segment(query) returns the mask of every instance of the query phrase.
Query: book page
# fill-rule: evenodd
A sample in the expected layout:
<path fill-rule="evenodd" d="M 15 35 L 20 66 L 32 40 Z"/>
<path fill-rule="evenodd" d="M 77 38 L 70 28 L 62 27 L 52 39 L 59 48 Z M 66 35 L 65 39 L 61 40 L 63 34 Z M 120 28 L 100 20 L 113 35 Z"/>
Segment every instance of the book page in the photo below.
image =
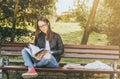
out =
<path fill-rule="evenodd" d="M 29 48 L 33 55 L 35 56 L 35 53 L 36 55 L 39 51 L 44 50 L 39 48 L 40 47 L 34 46 L 36 45 L 29 44 Z"/>

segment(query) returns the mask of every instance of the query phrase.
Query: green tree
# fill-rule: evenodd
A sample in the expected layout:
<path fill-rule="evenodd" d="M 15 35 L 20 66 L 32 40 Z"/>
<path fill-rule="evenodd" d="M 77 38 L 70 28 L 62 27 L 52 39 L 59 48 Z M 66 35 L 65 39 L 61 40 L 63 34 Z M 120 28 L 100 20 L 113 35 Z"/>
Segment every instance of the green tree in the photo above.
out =
<path fill-rule="evenodd" d="M 0 25 L 3 27 L 9 27 L 13 28 L 10 30 L 12 30 L 11 37 L 11 42 L 15 42 L 14 41 L 16 35 L 15 32 L 16 34 L 16 29 L 19 28 L 26 29 L 27 27 L 25 26 L 34 26 L 35 24 L 35 20 L 36 20 L 38 16 L 42 15 L 46 15 L 48 16 L 53 14 L 53 8 L 56 1 L 57 0 L 0 0 Z"/>
<path fill-rule="evenodd" d="M 106 8 L 106 3 L 105 5 L 104 1 L 99 1 L 99 3 L 95 17 L 95 18 L 92 28 L 91 27 L 92 31 L 93 31 L 97 33 L 100 33 L 105 34 L 106 32 L 106 30 L 108 26 L 108 20 L 110 16 L 109 13 L 110 15 L 111 11 L 107 6 Z"/>
<path fill-rule="evenodd" d="M 107 7 L 109 7 L 110 11 L 111 11 L 109 15 L 110 17 L 106 20 L 108 20 L 108 24 L 107 22 L 108 26 L 106 30 L 108 30 L 106 32 L 110 46 L 111 44 L 114 45 L 119 45 L 120 47 L 120 33 L 119 35 L 120 29 L 120 0 L 105 0 L 106 2 Z"/>
<path fill-rule="evenodd" d="M 78 23 L 79 21 L 80 27 L 81 25 L 84 29 L 87 22 L 88 16 L 89 14 L 88 9 L 85 3 L 85 0 L 83 0 L 83 1 L 80 5 L 80 0 L 76 0 L 76 7 L 77 7 L 73 12 L 74 17 L 77 17 L 75 18 Z"/>

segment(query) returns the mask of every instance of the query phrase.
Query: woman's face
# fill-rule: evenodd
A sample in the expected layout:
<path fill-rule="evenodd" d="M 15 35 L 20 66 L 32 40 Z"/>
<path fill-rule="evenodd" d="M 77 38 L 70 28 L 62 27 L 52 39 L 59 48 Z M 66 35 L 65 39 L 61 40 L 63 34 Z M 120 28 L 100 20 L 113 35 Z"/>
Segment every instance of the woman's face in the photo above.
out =
<path fill-rule="evenodd" d="M 48 24 L 46 22 L 42 21 L 38 21 L 38 24 L 39 28 L 42 32 L 46 34 L 48 29 Z"/>

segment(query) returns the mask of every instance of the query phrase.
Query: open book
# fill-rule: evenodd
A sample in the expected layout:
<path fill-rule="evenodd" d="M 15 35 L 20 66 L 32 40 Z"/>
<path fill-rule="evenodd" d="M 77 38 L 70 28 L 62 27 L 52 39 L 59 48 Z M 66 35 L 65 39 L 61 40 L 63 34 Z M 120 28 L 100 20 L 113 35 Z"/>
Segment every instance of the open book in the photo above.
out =
<path fill-rule="evenodd" d="M 33 57 L 36 57 L 34 56 L 40 52 L 40 51 L 45 50 L 43 48 L 41 49 L 38 47 L 34 45 L 30 44 L 28 44 L 28 47 L 25 47 L 26 51 Z"/>

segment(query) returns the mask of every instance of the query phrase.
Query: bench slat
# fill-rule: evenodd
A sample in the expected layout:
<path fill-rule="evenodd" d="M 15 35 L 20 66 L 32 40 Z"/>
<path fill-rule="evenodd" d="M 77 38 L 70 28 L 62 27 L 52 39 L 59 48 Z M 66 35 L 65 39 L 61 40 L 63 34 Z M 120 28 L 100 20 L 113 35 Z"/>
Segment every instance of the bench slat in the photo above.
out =
<path fill-rule="evenodd" d="M 11 50 L 16 51 L 20 51 L 25 47 L 10 47 L 6 46 L 1 48 L 3 50 L 7 50 L 5 51 L 9 50 L 7 51 L 13 51 Z"/>
<path fill-rule="evenodd" d="M 105 49 L 108 50 L 106 49 L 113 50 L 119 50 L 119 46 L 107 46 L 93 45 L 80 45 L 68 44 L 64 44 L 64 47 L 67 48 L 73 48 L 77 49 L 81 48 L 86 49 Z M 0 45 L 2 46 L 0 47 L 8 46 L 13 47 L 11 46 L 16 47 L 25 47 L 29 44 L 27 43 L 5 43 Z"/>
<path fill-rule="evenodd" d="M 120 73 L 120 71 L 119 70 L 113 71 L 115 70 L 109 70 L 95 69 L 87 69 L 81 68 L 77 69 L 79 68 L 75 69 L 71 69 L 59 68 L 34 68 L 38 71 L 45 72 L 65 72 L 63 73 L 68 72 L 76 72 L 89 73 L 104 73 L 109 74 L 116 73 Z M 28 69 L 24 66 L 3 66 L 5 67 L 0 67 L 0 69 L 7 70 L 20 70 L 21 71 L 26 70 Z"/>
<path fill-rule="evenodd" d="M 87 54 L 67 54 L 67 53 L 63 55 L 63 57 L 68 58 L 78 58 L 91 59 L 105 59 L 114 60 L 118 60 L 119 58 L 119 56 L 117 55 L 99 55 L 95 54 L 97 55 Z"/>
<path fill-rule="evenodd" d="M 108 54 L 119 55 L 119 51 L 117 50 L 102 50 L 98 49 L 100 50 L 94 49 L 72 49 L 68 48 L 70 49 L 65 49 L 64 48 L 65 52 L 73 53 L 74 52 L 79 53 L 83 53 L 86 54 L 84 53 L 89 54 Z"/>
<path fill-rule="evenodd" d="M 65 54 L 61 57 L 68 58 L 83 58 L 87 59 L 85 58 L 90 59 L 88 58 L 93 59 L 109 59 L 114 60 L 119 59 L 119 55 L 114 55 L 108 54 L 104 55 L 106 54 L 93 54 L 79 53 L 63 53 Z M 6 56 L 21 56 L 21 52 L 19 51 L 3 51 L 2 50 L 1 55 Z"/>
<path fill-rule="evenodd" d="M 13 42 L 9 43 L 5 43 L 1 44 L 2 47 L 7 46 L 11 46 L 16 47 L 14 46 L 20 47 L 27 46 L 29 44 L 27 43 L 14 43 L 16 42 L 12 43 Z"/>
<path fill-rule="evenodd" d="M 106 50 L 102 49 L 104 50 L 100 49 L 102 50 L 98 49 L 99 50 L 95 49 L 72 49 L 68 48 L 70 49 L 66 48 L 65 49 L 64 48 L 65 52 L 69 52 L 70 53 L 71 52 L 84 53 L 99 54 L 112 54 L 119 55 L 119 51 L 117 50 Z M 10 51 L 20 51 L 25 47 L 2 47 L 1 49 L 3 50 Z"/>
<path fill-rule="evenodd" d="M 104 49 L 109 50 L 107 49 L 112 50 L 119 50 L 119 46 L 106 46 L 94 45 L 79 45 L 69 44 L 65 44 L 64 47 L 67 48 L 73 48 L 77 49 L 81 48 L 86 49 Z"/>
<path fill-rule="evenodd" d="M 1 51 L 1 55 L 6 56 L 21 56 L 21 52 L 19 51 Z"/>
<path fill-rule="evenodd" d="M 111 59 L 109 58 L 114 59 L 119 59 L 119 55 L 117 54 L 112 55 L 114 54 L 103 54 L 105 53 L 101 54 L 96 53 L 98 54 L 90 53 L 83 52 L 85 53 L 78 52 L 80 53 L 76 52 L 78 53 L 75 52 L 71 53 L 65 52 L 63 56 L 63 57 L 67 57 L 68 59 L 68 57 L 73 58 L 75 57 L 80 58 L 82 57 L 83 59 L 83 57 L 88 58 L 96 58 L 100 59 L 98 58 L 102 59 L 106 57 L 107 57 L 108 60 L 108 58 Z M 1 55 L 6 56 L 21 56 L 21 51 L 1 51 Z"/>

